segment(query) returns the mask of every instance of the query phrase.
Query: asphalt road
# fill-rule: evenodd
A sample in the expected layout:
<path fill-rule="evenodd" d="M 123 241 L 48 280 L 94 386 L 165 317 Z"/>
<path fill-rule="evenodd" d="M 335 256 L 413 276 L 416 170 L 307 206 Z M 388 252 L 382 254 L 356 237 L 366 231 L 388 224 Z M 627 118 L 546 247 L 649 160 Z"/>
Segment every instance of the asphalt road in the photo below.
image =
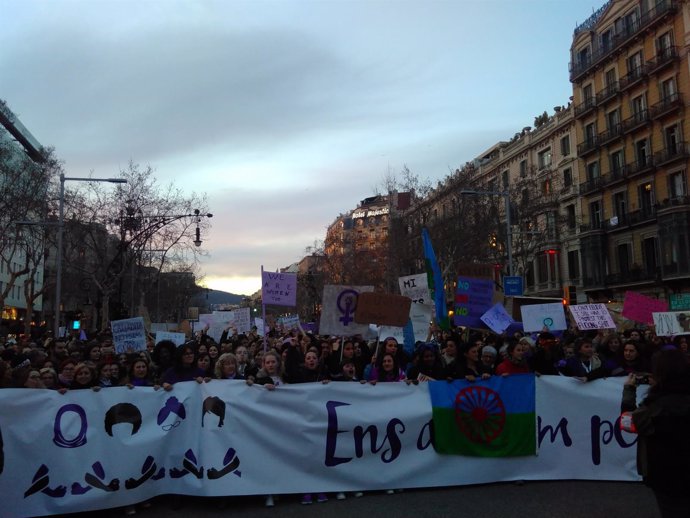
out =
<path fill-rule="evenodd" d="M 233 497 L 229 499 L 185 497 L 179 510 L 171 508 L 170 497 L 158 497 L 149 509 L 138 508 L 135 518 L 198 518 L 226 516 L 250 516 L 254 518 L 273 518 L 312 517 L 346 518 L 371 516 L 417 518 L 460 517 L 487 518 L 510 517 L 545 518 L 557 517 L 578 518 L 659 518 L 653 493 L 641 483 L 629 483 L 586 481 L 559 481 L 555 482 L 527 482 L 522 485 L 507 483 L 432 489 L 409 490 L 391 495 L 378 492 L 366 493 L 362 498 L 354 498 L 350 493 L 344 501 L 335 501 L 335 495 L 329 495 L 330 501 L 320 504 L 300 505 L 300 495 L 284 495 L 278 498 L 274 508 L 264 508 L 264 499 L 259 497 Z M 70 514 L 70 518 L 125 517 L 123 508 L 94 513 Z"/>

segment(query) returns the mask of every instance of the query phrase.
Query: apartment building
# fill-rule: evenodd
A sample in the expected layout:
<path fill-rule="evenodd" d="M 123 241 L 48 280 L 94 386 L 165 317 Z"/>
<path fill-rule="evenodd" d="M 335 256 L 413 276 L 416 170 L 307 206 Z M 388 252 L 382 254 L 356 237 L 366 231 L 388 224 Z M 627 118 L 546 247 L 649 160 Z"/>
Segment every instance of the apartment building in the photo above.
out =
<path fill-rule="evenodd" d="M 508 141 L 497 143 L 475 159 L 476 169 L 472 182 L 490 192 L 508 192 L 511 206 L 511 223 L 510 236 L 515 274 L 524 277 L 525 293 L 538 296 L 560 296 L 565 285 L 579 285 L 581 278 L 580 256 L 577 223 L 581 218 L 580 207 L 577 202 L 579 169 L 576 153 L 575 121 L 572 104 L 562 107 L 555 107 L 552 115 L 544 114 L 535 118 L 535 128 L 525 127 Z M 504 247 L 507 229 L 500 238 Z M 500 216 L 505 223 L 505 208 Z"/>
<path fill-rule="evenodd" d="M 685 136 L 690 134 L 685 108 L 690 88 L 686 42 L 690 9 L 687 3 L 673 0 L 610 0 L 575 30 L 571 50 L 570 78 L 573 86 L 574 113 L 580 177 L 579 186 L 582 220 L 579 224 L 582 288 L 592 301 L 621 300 L 628 289 L 660 297 L 690 289 L 690 199 L 687 188 L 687 166 L 690 151 Z"/>

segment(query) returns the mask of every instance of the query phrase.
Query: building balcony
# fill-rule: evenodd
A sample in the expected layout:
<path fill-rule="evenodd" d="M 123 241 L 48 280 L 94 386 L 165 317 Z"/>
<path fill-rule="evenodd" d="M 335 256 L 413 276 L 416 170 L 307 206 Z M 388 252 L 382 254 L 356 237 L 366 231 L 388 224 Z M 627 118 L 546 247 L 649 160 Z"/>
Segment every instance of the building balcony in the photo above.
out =
<path fill-rule="evenodd" d="M 649 110 L 644 109 L 634 114 L 630 117 L 626 119 L 622 122 L 623 132 L 628 133 L 647 126 L 651 120 Z"/>
<path fill-rule="evenodd" d="M 667 198 L 660 202 L 656 204 L 655 208 L 659 216 L 668 212 L 687 211 L 690 207 L 690 196 L 680 196 L 672 198 Z"/>
<path fill-rule="evenodd" d="M 675 46 L 670 46 L 670 47 L 661 49 L 657 52 L 657 56 L 652 60 L 647 61 L 647 65 L 648 73 L 651 74 L 656 73 L 662 70 L 667 66 L 679 60 L 678 48 Z"/>
<path fill-rule="evenodd" d="M 626 180 L 628 176 L 629 165 L 624 165 L 617 168 L 612 169 L 609 173 L 602 176 L 603 180 L 603 186 L 611 186 L 622 182 Z"/>
<path fill-rule="evenodd" d="M 614 285 L 633 284 L 649 282 L 654 282 L 659 278 L 661 271 L 659 268 L 646 270 L 636 268 L 628 271 L 611 274 L 606 275 L 604 281 L 606 285 Z"/>
<path fill-rule="evenodd" d="M 606 179 L 602 176 L 592 178 L 579 185 L 579 191 L 581 196 L 600 190 L 606 183 Z"/>
<path fill-rule="evenodd" d="M 618 81 L 614 81 L 596 95 L 596 102 L 599 106 L 614 97 L 618 94 L 620 90 Z"/>
<path fill-rule="evenodd" d="M 629 43 L 642 32 L 652 28 L 668 16 L 675 14 L 678 10 L 677 2 L 674 0 L 659 0 L 654 7 L 641 14 L 640 18 L 633 23 L 625 25 L 617 32 L 604 44 L 593 49 L 591 55 L 587 55 L 584 59 L 576 61 L 570 63 L 570 81 L 576 82 L 583 78 L 592 68 L 598 65 L 617 50 Z"/>
<path fill-rule="evenodd" d="M 655 167 L 653 157 L 650 155 L 641 158 L 632 163 L 627 165 L 627 177 L 630 178 L 641 175 L 646 174 L 653 171 Z"/>
<path fill-rule="evenodd" d="M 670 113 L 675 112 L 683 108 L 683 101 L 681 93 L 674 93 L 667 96 L 660 101 L 653 105 L 650 109 L 651 118 L 654 119 L 660 118 Z"/>
<path fill-rule="evenodd" d="M 604 224 L 602 220 L 595 219 L 588 222 L 583 222 L 580 226 L 580 233 L 595 231 L 602 231 L 603 233 L 604 228 Z"/>
<path fill-rule="evenodd" d="M 662 280 L 666 280 L 677 279 L 675 278 L 690 276 L 690 264 L 685 260 L 682 265 L 677 262 L 668 263 L 662 265 Z"/>
<path fill-rule="evenodd" d="M 658 166 L 663 166 L 681 160 L 687 160 L 689 155 L 688 150 L 688 146 L 686 142 L 680 142 L 656 153 L 654 157 L 654 163 Z"/>
<path fill-rule="evenodd" d="M 596 109 L 597 103 L 596 97 L 591 97 L 586 99 L 581 103 L 574 107 L 574 113 L 575 119 L 586 115 Z"/>
<path fill-rule="evenodd" d="M 599 145 L 605 145 L 614 140 L 620 138 L 623 134 L 623 128 L 622 124 L 618 123 L 613 125 L 613 127 L 604 132 L 603 132 L 598 135 L 598 139 Z"/>
<path fill-rule="evenodd" d="M 584 157 L 592 152 L 597 150 L 599 146 L 598 141 L 598 136 L 592 136 L 583 142 L 577 145 L 577 152 L 580 157 Z"/>
<path fill-rule="evenodd" d="M 648 69 L 646 64 L 643 64 L 638 67 L 630 71 L 626 75 L 621 78 L 619 82 L 619 86 L 620 92 L 624 92 L 640 83 L 648 77 Z"/>
<path fill-rule="evenodd" d="M 633 226 L 645 224 L 653 222 L 657 219 L 656 211 L 654 207 L 632 211 L 624 215 L 625 223 L 629 226 Z"/>

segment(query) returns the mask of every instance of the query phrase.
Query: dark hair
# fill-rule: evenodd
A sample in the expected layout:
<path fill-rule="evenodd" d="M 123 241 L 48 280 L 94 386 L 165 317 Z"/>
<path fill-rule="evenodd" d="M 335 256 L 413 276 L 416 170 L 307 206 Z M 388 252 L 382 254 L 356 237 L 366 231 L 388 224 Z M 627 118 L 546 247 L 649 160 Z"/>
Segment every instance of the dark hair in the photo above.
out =
<path fill-rule="evenodd" d="M 112 428 L 115 424 L 124 423 L 128 423 L 132 424 L 132 435 L 136 434 L 140 428 L 142 423 L 142 416 L 137 406 L 130 403 L 120 403 L 111 407 L 105 414 L 105 430 L 108 435 L 112 437 Z"/>
<path fill-rule="evenodd" d="M 649 390 L 647 399 L 654 398 L 664 393 L 676 392 L 679 387 L 683 387 L 687 390 L 690 380 L 690 368 L 684 353 L 678 349 L 672 348 L 659 351 L 652 356 L 652 370 L 655 383 Z"/>
<path fill-rule="evenodd" d="M 219 422 L 218 427 L 223 427 L 226 409 L 225 401 L 224 403 L 217 395 L 212 397 L 208 397 L 204 400 L 203 405 L 202 418 L 202 422 L 201 426 L 204 427 L 204 418 L 206 413 L 209 412 L 219 417 Z"/>

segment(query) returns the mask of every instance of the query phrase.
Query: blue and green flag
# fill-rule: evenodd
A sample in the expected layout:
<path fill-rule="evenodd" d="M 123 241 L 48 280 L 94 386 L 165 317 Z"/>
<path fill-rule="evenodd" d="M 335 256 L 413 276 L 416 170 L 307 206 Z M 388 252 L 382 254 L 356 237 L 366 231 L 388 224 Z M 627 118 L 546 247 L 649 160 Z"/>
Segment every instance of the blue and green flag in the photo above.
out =
<path fill-rule="evenodd" d="M 536 455 L 535 375 L 531 374 L 515 374 L 508 376 L 493 376 L 489 379 L 473 382 L 458 380 L 451 383 L 444 381 L 428 382 L 431 399 L 434 431 L 434 447 L 438 453 L 471 456 L 500 457 Z"/>
<path fill-rule="evenodd" d="M 447 309 L 443 279 L 440 267 L 434 252 L 429 234 L 427 229 L 423 227 L 422 234 L 423 246 L 427 276 L 428 285 L 433 294 L 435 306 L 435 312 L 437 324 L 444 329 L 450 329 L 450 320 L 447 313 Z"/>

